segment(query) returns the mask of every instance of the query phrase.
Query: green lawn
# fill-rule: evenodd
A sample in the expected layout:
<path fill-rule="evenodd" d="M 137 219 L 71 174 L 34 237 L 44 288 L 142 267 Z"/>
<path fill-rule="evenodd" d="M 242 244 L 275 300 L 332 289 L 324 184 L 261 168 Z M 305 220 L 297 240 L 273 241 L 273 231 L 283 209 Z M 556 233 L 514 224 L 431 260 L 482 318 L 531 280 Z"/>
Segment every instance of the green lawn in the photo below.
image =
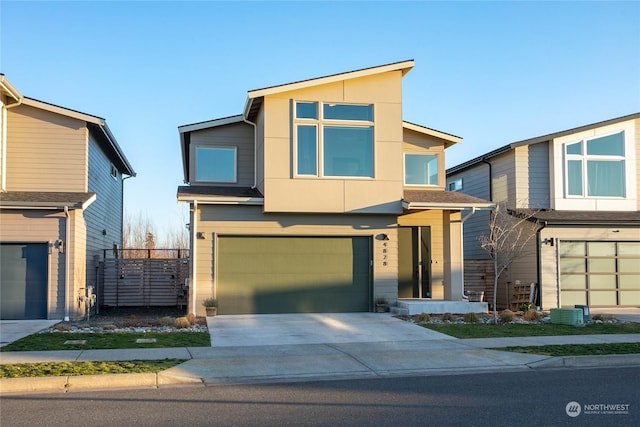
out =
<path fill-rule="evenodd" d="M 517 347 L 496 348 L 492 350 L 500 350 L 514 352 L 545 355 L 557 357 L 560 356 L 600 355 L 623 354 L 640 354 L 640 343 L 609 343 L 607 344 L 582 344 L 560 345 L 553 345 Z"/>
<path fill-rule="evenodd" d="M 435 324 L 427 323 L 420 326 L 458 338 L 482 338 L 505 337 L 542 336 L 575 335 L 610 334 L 640 334 L 640 323 L 613 323 L 591 324 L 583 326 L 577 326 L 553 324 L 505 324 L 501 325 L 483 324 Z"/>
<path fill-rule="evenodd" d="M 112 349 L 135 348 L 191 347 L 210 347 L 210 336 L 208 332 L 162 332 L 140 333 L 122 333 L 118 332 L 108 333 L 91 333 L 73 334 L 57 332 L 55 333 L 39 333 L 28 336 L 2 347 L 0 351 L 39 351 L 62 350 Z M 69 340 L 86 340 L 86 344 L 64 344 Z M 137 343 L 136 339 L 156 339 L 154 343 Z"/>
<path fill-rule="evenodd" d="M 66 376 L 89 375 L 115 374 L 126 373 L 155 373 L 172 367 L 185 361 L 181 359 L 165 359 L 163 360 L 156 360 L 142 361 L 138 360 L 128 361 L 94 361 L 72 362 L 54 362 L 11 364 L 0 365 L 0 378 L 42 377 L 47 376 Z"/>

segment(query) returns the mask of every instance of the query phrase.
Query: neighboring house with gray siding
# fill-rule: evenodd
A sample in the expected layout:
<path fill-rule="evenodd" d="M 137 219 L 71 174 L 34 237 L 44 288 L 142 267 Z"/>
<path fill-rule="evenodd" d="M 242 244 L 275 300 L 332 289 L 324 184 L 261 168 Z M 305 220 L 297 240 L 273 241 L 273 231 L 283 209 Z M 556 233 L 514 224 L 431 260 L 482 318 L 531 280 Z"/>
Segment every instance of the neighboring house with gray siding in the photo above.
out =
<path fill-rule="evenodd" d="M 506 204 L 512 210 L 525 209 L 535 212 L 531 224 L 538 237 L 531 243 L 528 257 L 517 260 L 502 276 L 498 295 L 503 307 L 513 301 L 516 281 L 524 285 L 539 283 L 537 302 L 545 309 L 576 305 L 605 306 L 637 306 L 640 298 L 640 113 L 634 114 L 509 144 L 447 170 L 447 186 L 456 191 Z M 488 254 L 479 247 L 478 235 L 488 234 L 488 215 L 479 212 L 465 223 L 464 244 L 465 265 L 486 269 L 490 262 Z M 492 283 L 487 273 L 465 283 L 466 287 L 490 291 Z"/>
<path fill-rule="evenodd" d="M 97 286 L 96 261 L 104 249 L 122 245 L 123 177 L 136 175 L 103 118 L 101 118 L 22 96 L 4 76 L 0 75 L 1 124 L 0 259 L 2 270 L 0 281 L 0 319 L 65 319 L 82 317 L 85 308 L 80 300 L 87 286 Z"/>
<path fill-rule="evenodd" d="M 177 200 L 190 204 L 192 270 L 190 276 L 190 311 L 203 314 L 202 300 L 214 296 L 219 299 L 219 314 L 373 311 L 376 299 L 423 304 L 430 301 L 460 303 L 461 309 L 478 310 L 464 300 L 461 237 L 463 208 L 492 209 L 492 203 L 463 194 L 445 191 L 445 149 L 460 142 L 462 138 L 402 120 L 402 78 L 414 65 L 412 60 L 249 91 L 243 114 L 179 127 L 185 185 L 178 188 Z"/>

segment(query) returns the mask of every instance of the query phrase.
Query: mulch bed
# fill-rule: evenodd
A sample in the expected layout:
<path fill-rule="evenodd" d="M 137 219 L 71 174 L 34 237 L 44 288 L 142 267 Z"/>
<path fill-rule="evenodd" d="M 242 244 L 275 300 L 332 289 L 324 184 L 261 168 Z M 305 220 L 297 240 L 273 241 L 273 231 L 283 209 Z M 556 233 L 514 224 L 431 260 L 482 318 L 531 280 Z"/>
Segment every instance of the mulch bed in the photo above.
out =
<path fill-rule="evenodd" d="M 160 326 L 162 317 L 178 318 L 186 315 L 186 310 L 175 307 L 101 307 L 98 314 L 92 313 L 88 319 L 66 322 L 71 326 L 88 326 L 92 327 L 106 325 L 113 325 L 119 328 L 128 327 L 139 327 Z M 206 325 L 206 318 L 196 318 L 196 324 L 202 324 Z"/>

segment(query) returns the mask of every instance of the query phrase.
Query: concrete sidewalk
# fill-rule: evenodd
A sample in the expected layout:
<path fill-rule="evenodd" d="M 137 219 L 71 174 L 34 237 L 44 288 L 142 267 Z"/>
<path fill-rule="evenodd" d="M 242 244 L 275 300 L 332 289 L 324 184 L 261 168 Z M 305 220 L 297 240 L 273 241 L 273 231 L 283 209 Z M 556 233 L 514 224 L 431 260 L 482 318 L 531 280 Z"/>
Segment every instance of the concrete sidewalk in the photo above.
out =
<path fill-rule="evenodd" d="M 640 354 L 604 356 L 582 356 L 557 358 L 538 355 L 506 352 L 492 349 L 509 346 L 533 346 L 551 344 L 571 344 L 640 342 L 640 334 L 580 335 L 537 337 L 457 339 L 395 318 L 391 315 L 371 313 L 345 314 L 222 316 L 207 319 L 213 347 L 55 351 L 33 352 L 0 352 L 0 364 L 72 361 L 149 360 L 170 358 L 185 359 L 184 363 L 156 374 L 136 374 L 0 379 L 0 393 L 59 392 L 92 389 L 194 385 L 238 384 L 333 379 L 444 374 L 536 369 L 550 367 L 640 365 Z"/>

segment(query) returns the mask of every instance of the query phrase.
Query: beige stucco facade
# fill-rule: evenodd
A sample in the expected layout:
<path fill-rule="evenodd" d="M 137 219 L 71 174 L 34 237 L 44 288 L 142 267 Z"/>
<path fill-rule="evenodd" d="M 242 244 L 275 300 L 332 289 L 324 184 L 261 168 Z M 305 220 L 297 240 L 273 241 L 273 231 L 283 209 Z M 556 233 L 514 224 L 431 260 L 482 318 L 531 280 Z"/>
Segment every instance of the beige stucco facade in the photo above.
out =
<path fill-rule="evenodd" d="M 413 60 L 399 63 L 250 91 L 244 114 L 180 127 L 182 150 L 188 186 L 178 188 L 178 200 L 190 203 L 193 258 L 191 309 L 197 313 L 205 312 L 200 303 L 204 298 L 217 295 L 220 287 L 230 286 L 219 280 L 219 238 L 226 236 L 296 236 L 305 237 L 330 236 L 367 237 L 371 243 L 370 265 L 371 294 L 369 303 L 382 297 L 392 304 L 398 299 L 399 227 L 429 229 L 430 262 L 429 279 L 430 299 L 462 300 L 462 207 L 447 199 L 445 191 L 444 151 L 446 147 L 461 141 L 459 137 L 402 121 L 402 78 L 413 66 Z M 355 176 L 325 176 L 322 167 L 322 132 L 318 131 L 318 172 L 314 175 L 297 174 L 295 124 L 302 123 L 296 115 L 296 103 L 317 103 L 319 110 L 324 105 L 363 105 L 372 108 L 373 119 L 359 123 L 319 118 L 305 123 L 314 126 L 357 126 L 372 128 L 372 173 Z M 198 182 L 193 147 L 206 141 L 222 147 L 237 145 L 237 182 L 227 183 Z M 405 185 L 405 153 L 432 155 L 437 163 L 437 183 L 430 177 L 429 185 Z M 407 189 L 421 195 L 414 203 L 404 199 Z"/>

